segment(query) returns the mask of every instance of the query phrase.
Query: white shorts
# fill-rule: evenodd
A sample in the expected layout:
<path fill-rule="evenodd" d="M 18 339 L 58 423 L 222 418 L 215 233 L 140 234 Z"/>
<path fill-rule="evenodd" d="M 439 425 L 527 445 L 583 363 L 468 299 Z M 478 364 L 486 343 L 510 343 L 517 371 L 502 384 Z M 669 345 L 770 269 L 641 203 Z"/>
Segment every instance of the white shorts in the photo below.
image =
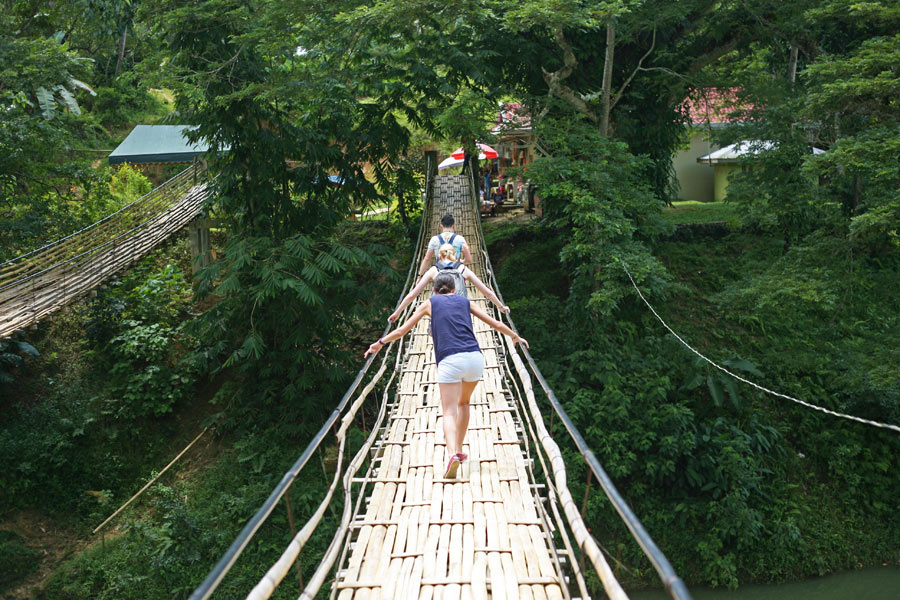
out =
<path fill-rule="evenodd" d="M 483 354 L 479 351 L 472 351 L 452 354 L 444 358 L 439 364 L 437 368 L 437 383 L 454 383 L 462 381 L 470 382 L 481 381 L 484 367 L 484 359 Z"/>

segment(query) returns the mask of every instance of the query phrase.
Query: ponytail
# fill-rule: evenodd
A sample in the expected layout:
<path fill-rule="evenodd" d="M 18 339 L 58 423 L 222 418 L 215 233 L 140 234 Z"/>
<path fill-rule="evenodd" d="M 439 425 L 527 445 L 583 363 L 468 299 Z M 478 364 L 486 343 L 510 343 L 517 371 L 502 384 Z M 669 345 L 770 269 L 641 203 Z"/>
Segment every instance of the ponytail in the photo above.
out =
<path fill-rule="evenodd" d="M 447 273 L 441 273 L 434 278 L 433 286 L 434 294 L 447 294 L 455 292 L 456 283 L 454 277 Z"/>

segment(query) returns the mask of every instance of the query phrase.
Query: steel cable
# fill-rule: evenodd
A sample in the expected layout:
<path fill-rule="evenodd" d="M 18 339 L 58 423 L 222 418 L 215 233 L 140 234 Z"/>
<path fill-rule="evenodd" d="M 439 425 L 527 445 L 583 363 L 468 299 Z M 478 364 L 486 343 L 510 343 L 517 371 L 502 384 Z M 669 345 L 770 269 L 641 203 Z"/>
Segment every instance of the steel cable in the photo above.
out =
<path fill-rule="evenodd" d="M 693 353 L 714 367 L 737 380 L 749 385 L 765 393 L 791 401 L 811 409 L 833 416 L 854 421 L 875 427 L 891 430 L 900 433 L 900 426 L 884 423 L 839 412 L 772 390 L 736 374 L 707 357 L 689 344 L 668 325 L 644 296 L 628 270 L 623 263 L 622 267 L 640 298 L 662 325 L 683 345 Z"/>

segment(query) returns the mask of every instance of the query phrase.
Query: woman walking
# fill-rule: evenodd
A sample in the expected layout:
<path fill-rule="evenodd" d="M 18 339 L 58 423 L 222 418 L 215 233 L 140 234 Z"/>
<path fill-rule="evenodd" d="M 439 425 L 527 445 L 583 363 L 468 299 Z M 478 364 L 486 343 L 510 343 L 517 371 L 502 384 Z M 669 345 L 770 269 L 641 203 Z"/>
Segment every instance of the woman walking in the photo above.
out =
<path fill-rule="evenodd" d="M 364 356 L 377 353 L 387 343 L 400 339 L 413 328 L 420 319 L 427 315 L 431 317 L 431 328 L 437 366 L 437 380 L 440 390 L 444 435 L 449 459 L 444 477 L 448 479 L 455 478 L 459 465 L 468 457 L 461 452 L 468 425 L 470 409 L 469 400 L 483 374 L 484 360 L 473 330 L 471 315 L 475 316 L 496 330 L 513 338 L 515 344 L 520 342 L 528 348 L 528 342 L 519 336 L 506 325 L 490 316 L 463 296 L 454 294 L 455 280 L 450 274 L 442 273 L 434 277 L 433 294 L 427 302 L 423 302 L 408 320 L 382 338 L 371 344 Z"/>
<path fill-rule="evenodd" d="M 452 270 L 460 276 L 454 278 L 458 285 L 462 285 L 459 280 L 469 281 L 503 312 L 509 313 L 510 309 L 502 303 L 494 292 L 484 284 L 472 270 L 456 260 L 456 248 L 448 243 L 440 246 L 438 253 L 438 261 L 436 265 L 429 268 L 422 276 L 415 287 L 406 295 L 398 307 L 387 319 L 391 322 L 396 321 L 404 309 L 443 271 Z M 454 293 L 460 294 L 460 289 L 455 289 Z M 464 288 L 461 295 L 465 295 Z"/>

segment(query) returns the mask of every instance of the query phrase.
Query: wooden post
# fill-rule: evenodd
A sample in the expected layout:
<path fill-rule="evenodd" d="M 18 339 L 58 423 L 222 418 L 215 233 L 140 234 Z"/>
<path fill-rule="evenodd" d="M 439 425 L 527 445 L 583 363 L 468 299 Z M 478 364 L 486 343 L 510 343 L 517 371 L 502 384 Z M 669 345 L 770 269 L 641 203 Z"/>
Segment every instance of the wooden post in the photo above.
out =
<path fill-rule="evenodd" d="M 472 175 L 475 188 L 474 192 L 477 200 L 482 184 L 482 179 L 479 167 L 478 149 L 476 146 L 476 153 L 469 156 L 469 164 L 468 168 Z"/>
<path fill-rule="evenodd" d="M 427 175 L 431 178 L 435 177 L 438 173 L 438 151 L 435 149 L 429 149 L 425 151 L 426 161 L 426 167 Z"/>
<path fill-rule="evenodd" d="M 201 217 L 192 221 L 188 226 L 189 238 L 191 247 L 192 261 L 192 273 L 196 274 L 200 268 L 209 265 L 211 253 L 210 232 L 210 228 L 213 224 L 213 219 Z"/>

